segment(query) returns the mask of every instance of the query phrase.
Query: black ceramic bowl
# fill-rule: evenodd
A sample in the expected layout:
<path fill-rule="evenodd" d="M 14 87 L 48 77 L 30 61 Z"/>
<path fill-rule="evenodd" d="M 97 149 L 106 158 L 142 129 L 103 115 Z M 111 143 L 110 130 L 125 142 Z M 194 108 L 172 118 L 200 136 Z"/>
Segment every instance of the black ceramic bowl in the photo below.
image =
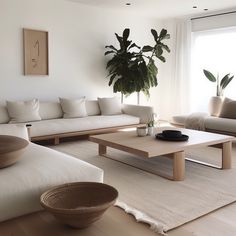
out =
<path fill-rule="evenodd" d="M 164 137 L 173 138 L 177 138 L 182 136 L 182 135 L 181 131 L 175 130 L 163 130 L 162 133 Z"/>

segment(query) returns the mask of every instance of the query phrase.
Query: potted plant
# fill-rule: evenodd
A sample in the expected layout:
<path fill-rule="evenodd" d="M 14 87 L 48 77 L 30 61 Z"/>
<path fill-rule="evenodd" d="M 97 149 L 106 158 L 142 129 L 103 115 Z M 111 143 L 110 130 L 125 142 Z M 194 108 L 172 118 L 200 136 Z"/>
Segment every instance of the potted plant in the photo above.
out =
<path fill-rule="evenodd" d="M 209 71 L 204 69 L 203 72 L 207 79 L 212 82 L 215 83 L 216 83 L 216 96 L 211 97 L 209 104 L 209 110 L 210 114 L 214 116 L 218 116 L 220 112 L 222 103 L 223 101 L 223 96 L 225 88 L 227 87 L 234 77 L 234 75 L 230 75 L 230 73 L 225 75 L 220 79 L 218 73 L 217 76 L 215 76 Z"/>
<path fill-rule="evenodd" d="M 150 118 L 147 124 L 148 132 L 147 130 L 148 135 L 152 135 L 154 132 L 154 127 L 156 122 L 155 119 L 156 115 L 157 114 L 153 113 Z"/>
<path fill-rule="evenodd" d="M 166 59 L 163 55 L 164 51 L 170 52 L 169 48 L 163 41 L 170 38 L 170 36 L 165 29 L 162 29 L 159 35 L 156 30 L 152 29 L 151 32 L 153 36 L 154 40 L 154 46 L 146 45 L 142 47 L 139 46 L 130 39 L 129 41 L 130 29 L 126 28 L 123 32 L 122 37 L 116 33 L 114 33 L 119 43 L 119 49 L 112 45 L 107 46 L 104 48 L 109 49 L 104 53 L 107 55 L 112 54 L 113 56 L 107 63 L 107 68 L 109 72 L 108 76 L 109 78 L 109 86 L 113 85 L 113 93 L 119 92 L 127 96 L 135 92 L 139 92 L 141 91 L 148 97 L 150 96 L 149 89 L 158 85 L 157 78 L 158 69 L 155 63 L 155 58 L 165 63 Z"/>

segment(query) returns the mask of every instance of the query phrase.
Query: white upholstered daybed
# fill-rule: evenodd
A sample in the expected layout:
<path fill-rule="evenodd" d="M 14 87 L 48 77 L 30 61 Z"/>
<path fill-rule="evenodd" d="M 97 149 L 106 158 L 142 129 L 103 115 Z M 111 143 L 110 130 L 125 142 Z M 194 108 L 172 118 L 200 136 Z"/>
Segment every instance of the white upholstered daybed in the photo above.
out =
<path fill-rule="evenodd" d="M 0 169 L 0 221 L 4 221 L 16 217 L 41 210 L 39 202 L 40 195 L 46 190 L 57 185 L 71 182 L 82 181 L 86 181 L 103 182 L 103 170 L 85 162 L 62 153 L 56 151 L 30 142 L 19 161 L 15 164 L 7 168 Z M 11 125 L 8 124 L 0 126 L 0 135 L 12 135 L 21 137 L 27 139 L 27 128 L 21 125 Z"/>

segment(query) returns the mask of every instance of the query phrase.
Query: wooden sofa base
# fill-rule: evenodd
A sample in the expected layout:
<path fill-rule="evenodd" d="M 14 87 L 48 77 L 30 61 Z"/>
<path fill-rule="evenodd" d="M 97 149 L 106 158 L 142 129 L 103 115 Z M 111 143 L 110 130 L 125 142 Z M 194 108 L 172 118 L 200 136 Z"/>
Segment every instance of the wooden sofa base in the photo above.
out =
<path fill-rule="evenodd" d="M 226 135 L 232 136 L 236 136 L 236 133 L 232 132 L 217 130 L 211 129 L 207 129 L 204 131 L 208 132 L 221 134 Z M 175 127 L 180 128 L 184 128 L 184 125 L 177 124 L 171 123 L 169 123 Z"/>
<path fill-rule="evenodd" d="M 123 129 L 141 127 L 146 125 L 144 124 L 135 124 L 137 125 L 132 125 L 120 126 L 112 127 L 108 128 L 96 129 L 81 131 L 73 132 L 61 133 L 57 134 L 49 135 L 42 136 L 30 137 L 30 127 L 28 127 L 29 136 L 31 141 L 33 142 L 37 141 L 52 140 L 50 139 L 54 140 L 54 145 L 58 145 L 60 143 L 60 139 L 63 138 L 69 137 L 73 137 L 85 135 L 98 134 L 114 132 L 118 131 Z"/>

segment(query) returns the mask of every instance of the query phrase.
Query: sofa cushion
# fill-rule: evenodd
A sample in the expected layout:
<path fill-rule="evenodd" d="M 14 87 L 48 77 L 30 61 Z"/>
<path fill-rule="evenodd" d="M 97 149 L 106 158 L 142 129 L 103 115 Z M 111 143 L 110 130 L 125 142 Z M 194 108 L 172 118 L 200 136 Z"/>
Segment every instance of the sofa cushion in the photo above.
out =
<path fill-rule="evenodd" d="M 177 116 L 173 116 L 170 122 L 172 124 L 176 125 L 185 126 L 186 121 L 189 115 L 175 115 Z"/>
<path fill-rule="evenodd" d="M 7 135 L 16 136 L 24 139 L 29 140 L 28 133 L 26 126 L 22 124 L 1 124 L 0 127 L 0 135 Z"/>
<path fill-rule="evenodd" d="M 103 115 L 115 115 L 122 114 L 122 109 L 120 100 L 116 97 L 111 97 L 113 98 L 98 98 L 98 101 L 102 116 Z"/>
<path fill-rule="evenodd" d="M 42 120 L 53 119 L 62 118 L 63 114 L 61 106 L 59 102 L 40 102 L 39 111 L 40 116 Z"/>
<path fill-rule="evenodd" d="M 223 118 L 236 119 L 236 101 L 234 100 L 228 99 L 230 98 L 225 98 L 223 103 L 219 117 Z"/>
<path fill-rule="evenodd" d="M 24 122 L 41 120 L 41 118 L 39 114 L 39 103 L 38 99 L 32 99 L 34 100 L 24 101 L 6 101 L 8 113 L 10 118 L 10 123 L 19 123 Z"/>
<path fill-rule="evenodd" d="M 139 124 L 141 119 L 137 117 L 124 114 L 120 114 L 122 115 L 105 116 L 99 115 L 101 116 L 90 116 L 82 118 L 64 119 L 43 120 L 39 122 L 32 122 L 31 133 L 31 137 L 50 135 L 54 135 L 55 134 L 73 132 L 80 131 L 84 131 L 88 130 L 97 129 L 107 128 L 119 126 Z"/>
<path fill-rule="evenodd" d="M 85 100 L 85 104 L 88 117 L 89 116 L 100 115 L 101 113 L 98 102 L 97 100 L 87 100 L 86 102 Z"/>
<path fill-rule="evenodd" d="M 30 143 L 25 150 L 20 160 L 14 165 L 8 168 L 1 169 L 0 174 L 0 184 L 1 188 L 0 201 L 0 221 L 2 221 L 23 215 L 41 210 L 40 201 L 40 195 L 47 190 L 58 185 L 66 183 L 83 181 L 94 182 L 103 182 L 103 170 L 100 169 L 90 164 L 57 151 L 31 143 Z"/>
<path fill-rule="evenodd" d="M 231 119 L 216 117 L 208 116 L 210 117 L 206 117 L 205 122 L 205 128 L 208 129 L 215 130 L 224 131 L 232 133 L 236 133 L 236 119 Z"/>
<path fill-rule="evenodd" d="M 6 106 L 2 105 L 0 105 L 0 124 L 8 123 L 10 119 L 9 114 L 8 116 L 8 112 Z"/>
<path fill-rule="evenodd" d="M 63 113 L 63 118 L 74 118 L 83 117 L 87 116 L 87 113 L 85 105 L 85 98 L 75 99 L 59 98 L 60 100 L 61 105 L 64 115 Z"/>

